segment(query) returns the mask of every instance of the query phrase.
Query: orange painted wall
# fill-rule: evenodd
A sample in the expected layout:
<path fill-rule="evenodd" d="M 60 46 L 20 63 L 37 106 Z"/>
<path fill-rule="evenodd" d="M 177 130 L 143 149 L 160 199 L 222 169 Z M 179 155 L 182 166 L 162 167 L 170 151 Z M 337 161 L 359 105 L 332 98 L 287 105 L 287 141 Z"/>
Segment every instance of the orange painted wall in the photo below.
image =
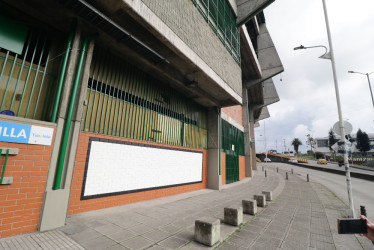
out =
<path fill-rule="evenodd" d="M 225 153 L 221 153 L 221 171 L 222 181 L 222 185 L 225 185 L 226 183 L 226 155 Z"/>
<path fill-rule="evenodd" d="M 239 124 L 243 126 L 242 108 L 242 106 L 240 105 L 235 105 L 237 106 L 232 106 L 224 108 L 223 108 L 220 110 L 229 116 L 234 120 L 239 123 Z"/>
<path fill-rule="evenodd" d="M 80 135 L 73 178 L 68 213 L 72 214 L 116 206 L 142 201 L 168 196 L 197 190 L 207 188 L 207 174 L 208 150 L 197 150 L 203 152 L 203 179 L 202 183 L 193 184 L 167 188 L 146 191 L 134 193 L 124 194 L 93 199 L 81 200 L 82 187 L 85 169 L 88 146 L 90 137 L 102 138 L 120 141 L 131 141 L 139 143 L 139 141 L 130 140 L 121 138 L 82 132 Z M 160 145 L 160 144 L 142 141 L 141 143 L 151 145 Z M 172 146 L 168 146 L 166 147 L 188 150 L 187 148 Z"/>
<path fill-rule="evenodd" d="M 245 179 L 245 156 L 239 156 L 239 180 Z"/>
<path fill-rule="evenodd" d="M 9 155 L 6 166 L 4 177 L 13 177 L 13 183 L 6 185 L 0 185 L 0 238 L 33 231 L 37 230 L 38 226 L 45 188 L 52 150 L 52 146 L 35 145 L 14 143 L 0 142 L 0 147 L 15 148 L 19 149 L 19 155 Z M 5 154 L 0 157 L 0 164 L 1 172 L 5 159 Z M 10 122 L 15 122 L 13 121 L 6 120 Z"/>

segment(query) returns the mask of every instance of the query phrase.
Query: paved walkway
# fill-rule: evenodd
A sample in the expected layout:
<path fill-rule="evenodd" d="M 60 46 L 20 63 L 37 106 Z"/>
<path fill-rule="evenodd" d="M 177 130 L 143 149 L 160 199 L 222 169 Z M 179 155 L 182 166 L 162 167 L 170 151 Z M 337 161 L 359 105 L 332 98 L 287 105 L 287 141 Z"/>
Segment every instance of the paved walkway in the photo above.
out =
<path fill-rule="evenodd" d="M 373 245 L 367 239 L 350 235 L 339 236 L 336 231 L 336 218 L 341 217 L 340 212 L 345 211 L 346 206 L 328 190 L 319 184 L 307 182 L 298 176 L 289 174 L 289 180 L 285 181 L 284 173 L 277 173 L 269 168 L 266 179 L 261 168 L 252 179 L 247 179 L 241 182 L 225 186 L 222 191 L 203 190 L 150 201 L 89 212 L 69 216 L 66 226 L 59 229 L 44 233 L 35 233 L 0 239 L 0 249 L 213 249 L 193 242 L 194 224 L 195 219 L 207 216 L 223 219 L 223 213 L 224 207 L 232 205 L 240 205 L 242 199 L 249 198 L 263 190 L 272 190 L 276 200 L 263 209 L 259 208 L 259 212 L 257 216 L 244 215 L 244 224 L 239 228 L 221 223 L 221 243 L 213 247 L 220 249 L 350 249 L 373 249 Z"/>

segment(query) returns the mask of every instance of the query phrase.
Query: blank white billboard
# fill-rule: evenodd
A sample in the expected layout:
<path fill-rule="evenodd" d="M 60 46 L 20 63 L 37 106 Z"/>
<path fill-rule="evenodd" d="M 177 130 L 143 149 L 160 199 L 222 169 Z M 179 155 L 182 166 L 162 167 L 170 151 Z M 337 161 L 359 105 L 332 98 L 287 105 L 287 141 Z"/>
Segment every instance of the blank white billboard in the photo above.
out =
<path fill-rule="evenodd" d="M 103 142 L 99 141 L 91 141 L 89 157 L 86 172 L 86 176 L 83 195 L 83 198 L 91 198 L 88 196 L 103 196 L 110 195 L 114 193 L 122 193 L 140 191 L 146 189 L 153 189 L 157 188 L 198 182 L 202 181 L 203 152 L 182 151 L 163 148 L 157 148 L 149 146 L 144 146 Z"/>

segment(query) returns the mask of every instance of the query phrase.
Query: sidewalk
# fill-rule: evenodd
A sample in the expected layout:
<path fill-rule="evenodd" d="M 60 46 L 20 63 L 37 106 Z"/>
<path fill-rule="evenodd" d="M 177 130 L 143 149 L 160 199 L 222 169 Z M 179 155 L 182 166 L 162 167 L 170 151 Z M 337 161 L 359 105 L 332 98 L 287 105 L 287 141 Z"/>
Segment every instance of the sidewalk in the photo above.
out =
<path fill-rule="evenodd" d="M 336 218 L 341 217 L 340 212 L 345 211 L 346 206 L 328 190 L 319 184 L 315 183 L 308 183 L 296 175 L 289 174 L 289 180 L 285 181 L 284 173 L 277 173 L 271 170 L 267 170 L 268 177 L 264 178 L 264 173 L 260 169 L 252 179 L 246 179 L 238 183 L 227 185 L 222 191 L 205 190 L 149 201 L 73 215 L 68 218 L 67 225 L 59 229 L 43 233 L 35 233 L 0 239 L 0 249 L 181 249 L 213 249 L 193 242 L 194 226 L 194 221 L 198 218 L 206 216 L 215 217 L 223 220 L 223 213 L 224 207 L 232 205 L 240 205 L 242 199 L 252 197 L 263 190 L 272 190 L 276 200 L 263 209 L 259 208 L 257 216 L 244 215 L 244 225 L 239 228 L 221 223 L 221 243 L 213 247 L 220 249 L 336 249 L 373 249 L 373 245 L 365 238 L 353 236 L 338 235 L 336 231 Z"/>

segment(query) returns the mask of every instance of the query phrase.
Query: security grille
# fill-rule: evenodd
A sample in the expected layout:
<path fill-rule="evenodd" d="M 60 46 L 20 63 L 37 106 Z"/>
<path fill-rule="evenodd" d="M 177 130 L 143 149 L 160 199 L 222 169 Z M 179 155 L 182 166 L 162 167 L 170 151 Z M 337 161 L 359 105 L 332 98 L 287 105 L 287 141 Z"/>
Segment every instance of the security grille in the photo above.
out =
<path fill-rule="evenodd" d="M 122 137 L 132 139 L 148 141 L 171 145 L 202 149 L 207 149 L 207 112 L 203 107 L 185 98 L 177 92 L 163 85 L 156 79 L 106 51 L 99 49 L 95 49 L 89 77 L 86 100 L 87 104 L 82 125 L 84 131 Z"/>
<path fill-rule="evenodd" d="M 18 54 L 0 46 L 0 109 L 1 113 L 21 117 L 39 120 L 47 120 L 51 109 L 53 100 L 52 95 L 54 87 L 53 83 L 56 78 L 53 72 L 53 67 L 50 62 L 56 62 L 56 60 L 50 60 L 53 56 L 52 43 L 48 36 L 44 32 L 33 30 L 29 30 L 23 48 L 22 52 Z"/>
<path fill-rule="evenodd" d="M 222 119 L 222 150 L 226 155 L 226 182 L 227 184 L 239 181 L 239 156 L 244 156 L 244 133 L 229 123 Z"/>
<path fill-rule="evenodd" d="M 196 6 L 207 22 L 232 56 L 236 62 L 240 65 L 240 35 L 238 27 L 236 25 L 236 16 L 230 5 L 227 0 L 192 0 L 195 6 Z"/>

